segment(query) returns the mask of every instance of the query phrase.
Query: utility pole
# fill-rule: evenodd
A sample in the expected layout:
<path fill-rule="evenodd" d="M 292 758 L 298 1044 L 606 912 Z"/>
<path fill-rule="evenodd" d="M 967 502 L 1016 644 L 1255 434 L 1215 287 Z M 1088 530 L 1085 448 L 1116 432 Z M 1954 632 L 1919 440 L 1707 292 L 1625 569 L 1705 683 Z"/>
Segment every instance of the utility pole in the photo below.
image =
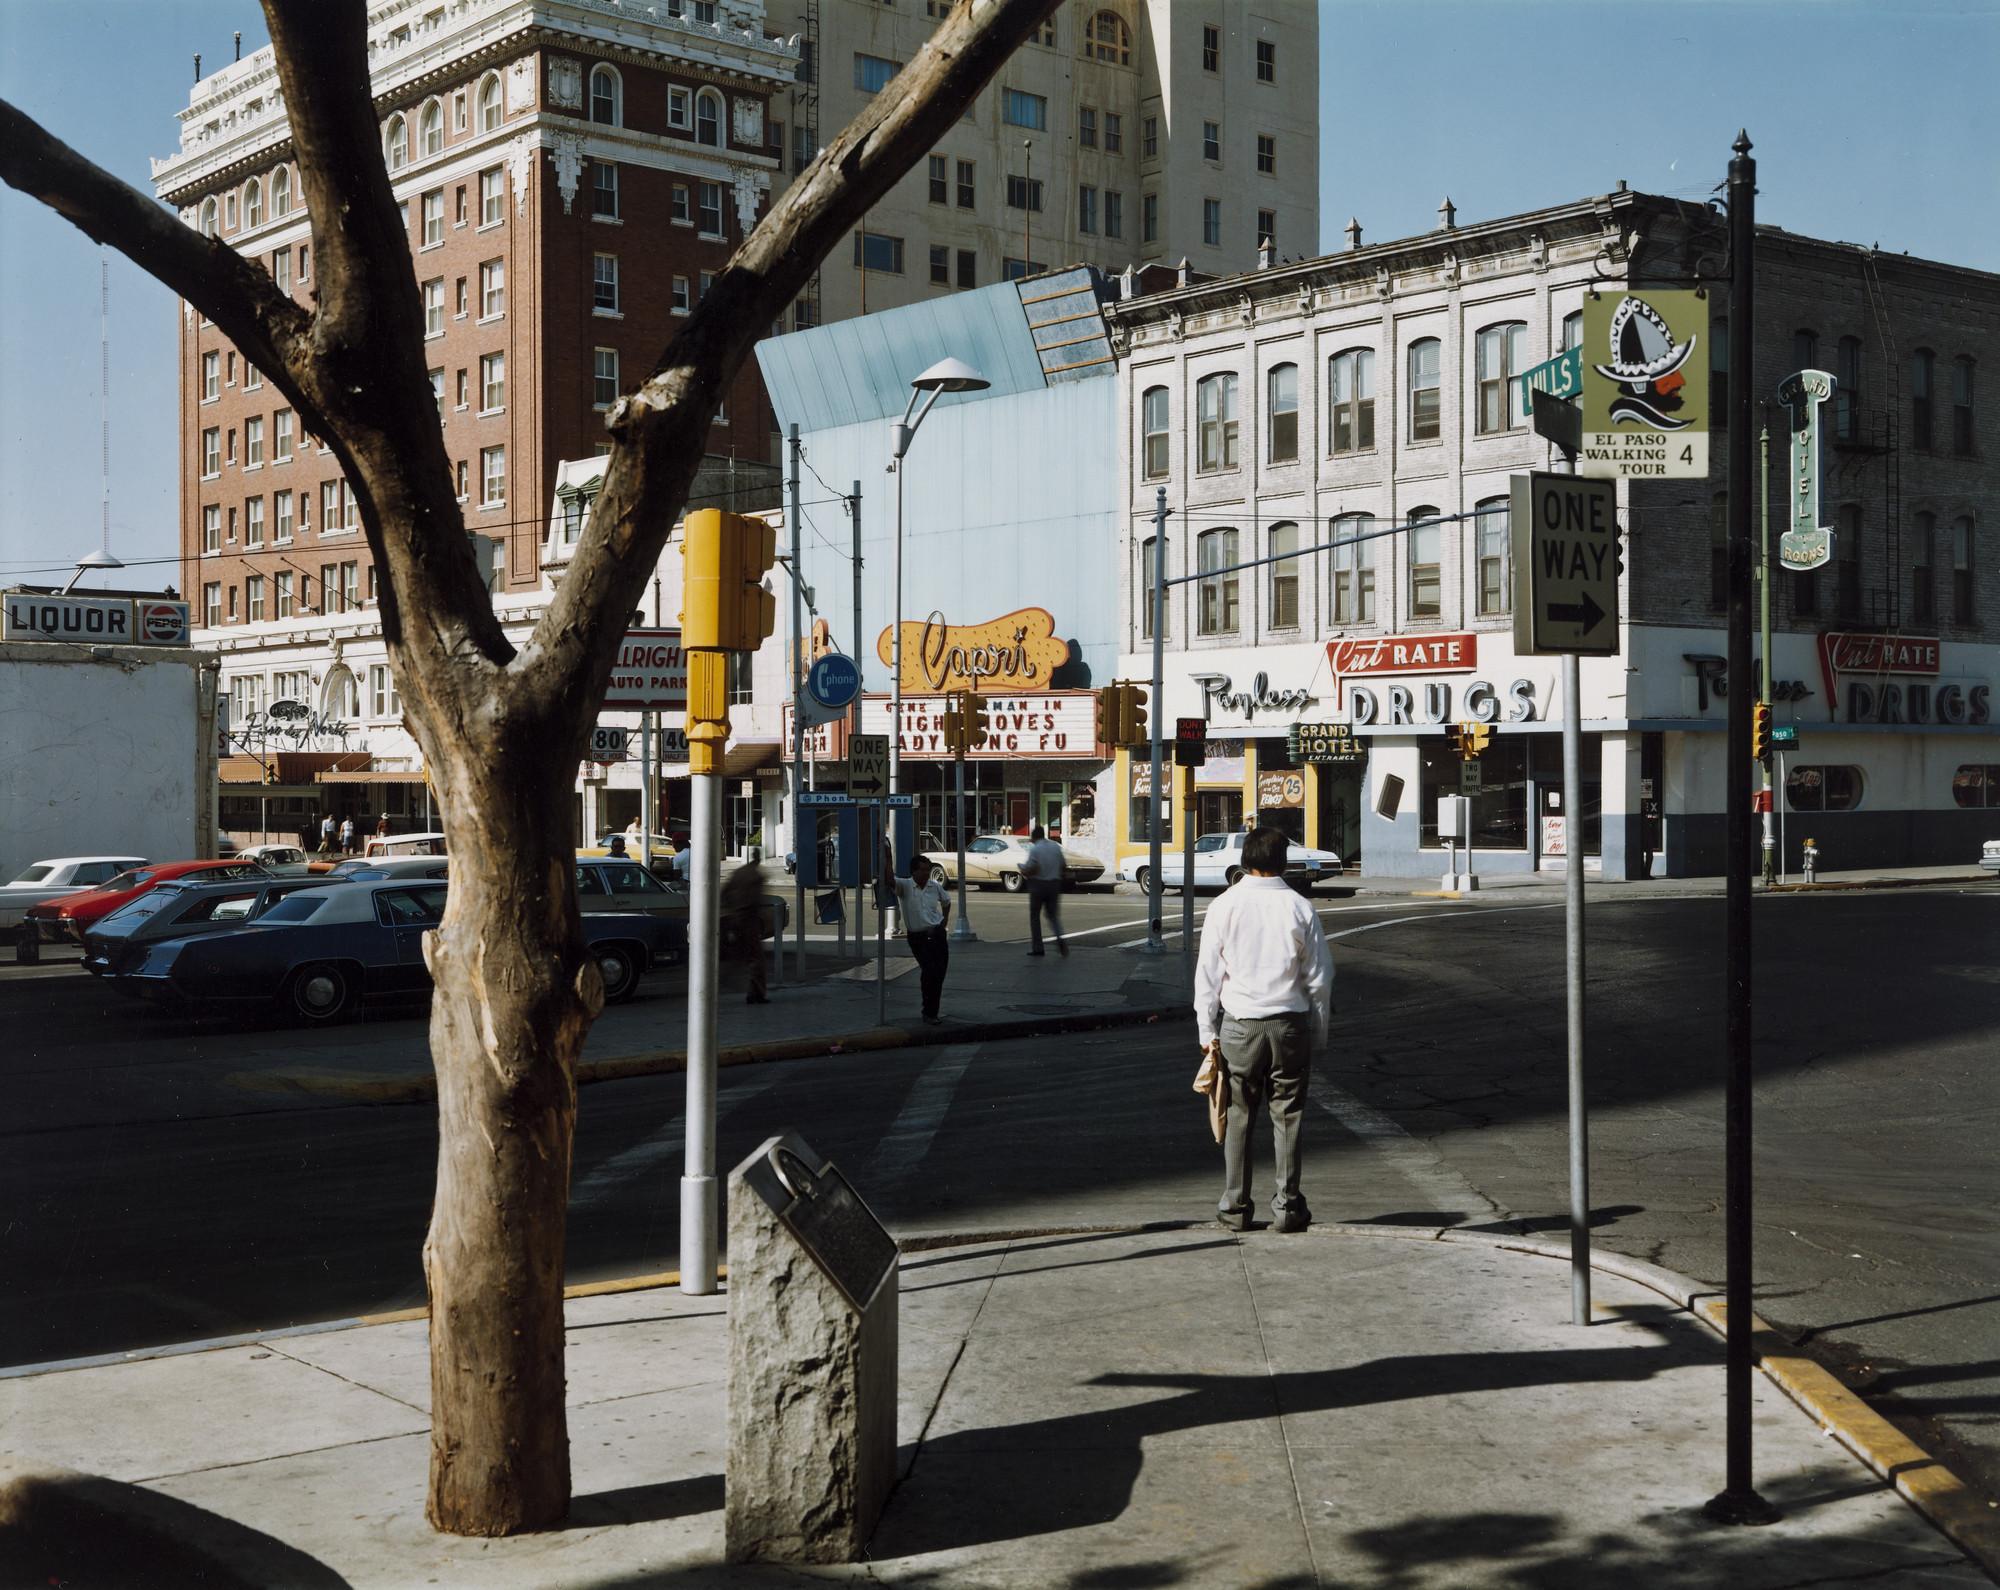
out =
<path fill-rule="evenodd" d="M 793 713 L 792 837 L 795 865 L 793 981 L 802 980 L 805 939 L 805 907 L 806 845 L 817 845 L 817 831 L 809 832 L 801 796 L 804 786 L 804 727 L 803 586 L 800 487 L 801 440 L 797 422 L 789 426 L 789 509 L 791 592 L 791 697 Z M 782 963 L 782 942 L 773 945 Z M 810 821 L 816 831 L 817 814 Z"/>
<path fill-rule="evenodd" d="M 1727 1088 L 1725 1140 L 1726 1486 L 1705 1505 L 1710 1516 L 1728 1523 L 1767 1523 L 1778 1513 L 1754 1488 L 1752 1470 L 1752 962 L 1751 881 L 1746 866 L 1752 836 L 1750 802 L 1752 692 L 1744 686 L 1751 676 L 1751 451 L 1754 414 L 1754 282 L 1756 165 L 1746 131 L 1740 131 L 1727 172 L 1730 284 L 1730 369 L 1742 375 L 1731 387 L 1728 486 L 1728 671 L 1738 685 L 1728 696 L 1725 763 L 1726 797 L 1725 1014 Z"/>
<path fill-rule="evenodd" d="M 1167 510 L 1166 488 L 1156 487 L 1152 572 L 1152 644 L 1149 826 L 1148 931 L 1145 954 L 1164 954 L 1162 913 L 1163 885 L 1161 875 L 1163 814 L 1167 805 L 1159 724 L 1164 710 L 1165 561 Z M 1183 888 L 1192 889 L 1192 875 L 1183 878 Z"/>
<path fill-rule="evenodd" d="M 1768 709 L 1771 702 L 1774 667 L 1771 613 L 1773 577 L 1771 563 L 1769 497 L 1770 439 L 1768 405 L 1764 405 L 1764 422 L 1759 431 L 1760 463 L 1759 513 L 1760 549 L 1756 573 L 1760 602 L 1761 641 L 1758 701 Z M 1769 757 L 1763 758 L 1762 863 L 1762 882 L 1768 888 L 1776 883 L 1776 855 L 1773 832 L 1775 798 Z"/>
<path fill-rule="evenodd" d="M 717 1289 L 719 1186 L 716 1171 L 716 1011 L 722 766 L 729 733 L 728 682 L 733 652 L 753 652 L 773 630 L 776 601 L 761 584 L 775 557 L 775 531 L 764 519 L 705 509 L 687 515 L 682 542 L 683 570 L 682 642 L 688 666 L 687 735 L 690 755 L 691 831 L 686 1084 L 686 1154 L 681 1185 L 680 1228 L 681 1291 L 689 1295 L 712 1295 Z"/>
<path fill-rule="evenodd" d="M 863 617 L 863 570 L 861 515 L 861 481 L 855 478 L 847 505 L 850 513 L 852 540 L 851 575 L 852 631 L 851 650 L 857 673 L 856 699 L 850 710 L 849 734 L 861 729 L 861 704 L 865 691 L 865 644 L 862 633 Z M 855 944 L 857 955 L 865 955 L 861 939 L 866 881 L 870 868 L 871 841 L 861 836 L 862 821 L 857 811 L 855 824 L 857 859 L 855 894 Z"/>

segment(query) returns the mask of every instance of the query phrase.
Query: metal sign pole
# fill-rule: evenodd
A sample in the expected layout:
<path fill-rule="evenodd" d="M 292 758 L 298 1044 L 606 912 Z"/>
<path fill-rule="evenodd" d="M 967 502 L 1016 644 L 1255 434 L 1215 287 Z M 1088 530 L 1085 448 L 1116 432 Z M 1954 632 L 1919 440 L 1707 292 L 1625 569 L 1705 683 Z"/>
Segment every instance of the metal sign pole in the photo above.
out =
<path fill-rule="evenodd" d="M 681 1186 L 680 1290 L 686 1295 L 710 1295 L 716 1291 L 719 1204 L 715 1156 L 716 1057 L 721 778 L 720 772 L 691 772 L 691 840 L 685 1168 Z"/>
<path fill-rule="evenodd" d="M 1588 1153 L 1588 1126 L 1584 1080 L 1584 1001 L 1585 971 L 1583 865 L 1580 759 L 1581 730 L 1580 657 L 1574 651 L 1563 656 L 1564 723 L 1562 733 L 1566 857 L 1565 894 L 1567 1066 L 1568 1091 L 1572 1324 L 1587 1326 L 1591 1318 L 1591 1288 Z"/>
<path fill-rule="evenodd" d="M 1180 812 L 1183 824 L 1182 934 L 1184 973 L 1192 987 L 1195 961 L 1194 892 L 1194 876 L 1196 845 L 1194 807 L 1195 769 L 1191 766 L 1181 769 L 1183 777 L 1180 795 Z"/>
<path fill-rule="evenodd" d="M 861 509 L 861 482 L 857 479 L 852 482 L 852 494 L 849 500 L 852 548 L 851 595 L 853 632 L 850 647 L 856 669 L 856 696 L 848 723 L 850 735 L 861 729 L 861 701 L 865 686 L 865 646 L 862 632 L 863 604 Z M 855 890 L 854 939 L 857 958 L 865 956 L 862 937 L 866 864 L 865 860 L 858 865 Z M 859 819 L 855 832 L 859 835 Z"/>
<path fill-rule="evenodd" d="M 1747 864 L 1753 833 L 1750 808 L 1751 746 L 1751 571 L 1754 387 L 1747 378 L 1732 389 L 1728 482 L 1728 671 L 1733 682 L 1726 720 L 1725 982 L 1724 997 L 1727 1080 L 1725 1141 L 1726 1487 L 1705 1505 L 1711 1517 L 1730 1523 L 1767 1523 L 1778 1513 L 1754 1488 L 1752 1468 L 1752 1063 L 1751 978 L 1752 965 L 1751 880 Z M 1730 264 L 1730 368 L 1748 373 L 1753 370 L 1755 211 L 1756 166 L 1746 132 L 1739 132 L 1727 175 Z"/>
<path fill-rule="evenodd" d="M 656 820 L 654 808 L 653 715 L 650 710 L 641 713 L 642 808 L 640 849 L 642 864 L 648 873 L 652 871 L 651 839 Z"/>
<path fill-rule="evenodd" d="M 878 1025 L 886 1025 L 886 939 L 888 912 L 881 896 L 878 882 L 876 963 L 878 1002 Z M 876 832 L 870 836 L 878 842 L 872 847 L 876 859 L 873 865 L 880 866 L 883 814 L 887 809 L 879 799 L 873 803 L 874 820 L 872 826 Z M 888 881 L 893 891 L 893 860 Z"/>
<path fill-rule="evenodd" d="M 793 725 L 793 816 L 792 829 L 795 880 L 793 982 L 803 980 L 805 944 L 805 889 L 806 845 L 817 846 L 817 815 L 813 819 L 808 833 L 800 798 L 804 785 L 804 727 L 803 714 L 805 675 L 803 624 L 803 581 L 801 535 L 800 472 L 801 444 L 797 422 L 789 425 L 789 493 L 791 600 L 791 646 Z M 777 959 L 782 962 L 782 935 L 777 935 Z"/>
<path fill-rule="evenodd" d="M 965 751 L 961 745 L 954 753 L 955 776 L 956 870 L 957 919 L 950 937 L 955 942 L 975 941 L 976 935 L 970 928 L 966 908 Z M 962 726 L 961 734 L 969 731 Z"/>

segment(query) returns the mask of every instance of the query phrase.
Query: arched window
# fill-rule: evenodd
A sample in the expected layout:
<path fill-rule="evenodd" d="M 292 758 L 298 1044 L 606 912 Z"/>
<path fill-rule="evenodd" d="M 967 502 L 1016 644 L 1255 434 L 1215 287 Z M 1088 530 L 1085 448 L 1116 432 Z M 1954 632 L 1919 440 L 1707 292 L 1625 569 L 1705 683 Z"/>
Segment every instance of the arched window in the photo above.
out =
<path fill-rule="evenodd" d="M 1583 340 L 1583 329 L 1584 313 L 1581 309 L 1565 314 L 1561 324 L 1561 339 L 1559 351 L 1567 351 L 1573 348 L 1580 348 Z"/>
<path fill-rule="evenodd" d="M 1936 515 L 1923 510 L 1915 515 L 1912 555 L 1911 584 L 1911 620 L 1916 623 L 1928 624 L 1935 622 L 1935 563 Z"/>
<path fill-rule="evenodd" d="M 501 82 L 497 73 L 492 73 L 482 80 L 478 92 L 478 125 L 481 132 L 497 131 L 502 126 L 503 116 Z"/>
<path fill-rule="evenodd" d="M 1234 529 L 1214 529 L 1202 533 L 1197 539 L 1198 575 L 1198 633 L 1204 635 L 1224 635 L 1237 633 L 1239 606 L 1239 575 L 1229 569 L 1238 562 L 1238 532 Z"/>
<path fill-rule="evenodd" d="M 281 166 L 274 171 L 271 178 L 271 210 L 274 218 L 281 218 L 289 214 L 291 207 L 291 181 L 289 167 Z"/>
<path fill-rule="evenodd" d="M 1438 510 L 1430 505 L 1411 509 L 1405 522 L 1409 527 L 1406 532 L 1409 583 L 1408 594 L 1408 616 L 1412 619 L 1438 619 L 1441 615 L 1441 551 L 1443 526 L 1437 522 Z"/>
<path fill-rule="evenodd" d="M 1374 447 L 1373 351 L 1366 349 L 1350 349 L 1332 356 L 1329 362 L 1329 452 L 1339 454 L 1368 450 Z"/>
<path fill-rule="evenodd" d="M 1919 450 L 1929 451 L 1933 445 L 1934 415 L 1935 353 L 1927 348 L 1919 348 L 1912 354 L 1911 377 L 1911 394 L 1912 408 L 1911 421 L 1912 445 Z"/>
<path fill-rule="evenodd" d="M 408 133 L 405 118 L 399 114 L 390 118 L 385 133 L 385 156 L 388 169 L 393 172 L 402 168 L 408 161 Z"/>
<path fill-rule="evenodd" d="M 425 157 L 441 153 L 444 145 L 444 114 L 442 104 L 438 99 L 431 99 L 423 108 L 420 119 L 419 130 L 420 153 Z"/>
<path fill-rule="evenodd" d="M 1281 560 L 1269 564 L 1270 579 L 1267 627 L 1275 630 L 1299 628 L 1299 560 L 1296 554 L 1299 542 L 1299 526 L 1291 521 L 1272 525 L 1268 533 L 1267 555 Z"/>
<path fill-rule="evenodd" d="M 1482 500 L 1476 506 L 1476 569 L 1479 615 L 1500 615 L 1511 611 L 1510 497 L 1503 495 Z"/>
<path fill-rule="evenodd" d="M 203 201 L 200 210 L 199 229 L 203 236 L 211 238 L 216 236 L 218 228 L 218 208 L 216 199 L 211 197 Z"/>
<path fill-rule="evenodd" d="M 1237 376 L 1233 373 L 1222 373 L 1203 378 L 1197 385 L 1198 451 L 1197 472 L 1208 472 L 1238 468 Z"/>
<path fill-rule="evenodd" d="M 1267 377 L 1267 459 L 1274 463 L 1295 461 L 1298 456 L 1298 409 L 1297 366 L 1291 362 L 1272 367 Z"/>
<path fill-rule="evenodd" d="M 1835 391 L 1835 435 L 1838 440 L 1853 442 L 1860 439 L 1861 391 L 1863 365 L 1862 345 L 1859 337 L 1847 336 L 1841 338 L 1838 346 L 1837 371 L 1838 384 Z"/>
<path fill-rule="evenodd" d="M 1955 357 L 1953 371 L 1953 453 L 1960 456 L 1969 456 L 1973 453 L 1974 359 L 1966 354 Z"/>
<path fill-rule="evenodd" d="M 1159 560 L 1160 538 L 1148 537 L 1141 543 L 1141 564 L 1139 573 L 1140 633 L 1142 638 L 1151 639 L 1153 632 L 1154 605 L 1159 577 Z M 1161 607 L 1164 620 L 1162 631 L 1163 639 L 1171 633 L 1171 607 L 1162 601 Z"/>
<path fill-rule="evenodd" d="M 723 104 L 721 95 L 712 89 L 704 89 L 696 96 L 696 140 L 698 144 L 719 147 L 722 142 Z"/>
<path fill-rule="evenodd" d="M 1164 478 L 1170 473 L 1169 396 L 1167 387 L 1159 386 L 1147 389 L 1142 398 L 1142 464 L 1144 479 Z"/>
<path fill-rule="evenodd" d="M 1441 433 L 1440 368 L 1441 346 L 1438 338 L 1424 338 L 1412 343 L 1408 351 L 1408 439 L 1413 442 L 1437 441 Z"/>
<path fill-rule="evenodd" d="M 1817 333 L 1809 328 L 1801 328 L 1794 331 L 1793 365 L 1797 370 L 1818 368 Z"/>
<path fill-rule="evenodd" d="M 1954 623 L 1970 626 L 1974 621 L 1973 577 L 1974 521 L 1969 514 L 1954 519 L 1952 527 L 1952 616 Z"/>
<path fill-rule="evenodd" d="M 1087 20 L 1083 31 L 1080 54 L 1085 58 L 1108 64 L 1130 66 L 1130 32 L 1124 21 L 1114 11 L 1100 10 Z"/>
<path fill-rule="evenodd" d="M 1510 322 L 1483 328 L 1476 336 L 1477 427 L 1478 434 L 1496 434 L 1515 428 L 1509 396 L 1512 378 L 1525 370 L 1526 326 L 1524 322 Z"/>
<path fill-rule="evenodd" d="M 1861 566 L 1862 514 L 1859 504 L 1848 503 L 1840 506 L 1837 513 L 1836 558 L 1836 616 L 1843 621 L 1854 621 L 1860 619 L 1862 605 L 1860 575 Z"/>
<path fill-rule="evenodd" d="M 1330 524 L 1332 571 L 1333 621 L 1336 625 L 1362 625 L 1375 623 L 1375 541 L 1354 539 L 1372 534 L 1377 524 L 1372 514 L 1349 514 L 1336 517 Z"/>
<path fill-rule="evenodd" d="M 592 122 L 615 126 L 622 125 L 622 80 L 616 69 L 608 65 L 599 64 L 593 68 L 590 77 L 589 118 Z"/>
<path fill-rule="evenodd" d="M 262 186 L 258 179 L 253 177 L 246 182 L 243 191 L 243 214 L 245 227 L 255 227 L 263 223 L 263 207 Z"/>

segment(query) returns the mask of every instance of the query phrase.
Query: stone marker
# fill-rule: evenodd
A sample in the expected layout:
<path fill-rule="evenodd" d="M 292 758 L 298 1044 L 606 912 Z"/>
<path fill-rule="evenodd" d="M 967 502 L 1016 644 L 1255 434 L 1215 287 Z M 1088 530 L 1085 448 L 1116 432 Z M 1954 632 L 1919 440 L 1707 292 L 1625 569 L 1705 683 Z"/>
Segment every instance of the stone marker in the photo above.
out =
<path fill-rule="evenodd" d="M 859 1559 L 894 1482 L 896 1457 L 898 1264 L 895 1243 L 838 1171 L 793 1133 L 769 1139 L 731 1172 L 728 1190 L 728 1441 L 725 1514 L 726 1556 L 731 1561 L 839 1562 Z"/>

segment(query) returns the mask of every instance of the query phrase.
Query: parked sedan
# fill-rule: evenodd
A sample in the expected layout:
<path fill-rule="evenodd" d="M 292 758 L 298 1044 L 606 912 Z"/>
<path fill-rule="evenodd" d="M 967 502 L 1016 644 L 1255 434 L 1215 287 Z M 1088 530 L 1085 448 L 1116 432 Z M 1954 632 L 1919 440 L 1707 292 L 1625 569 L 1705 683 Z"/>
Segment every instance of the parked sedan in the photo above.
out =
<path fill-rule="evenodd" d="M 94 975 L 115 979 L 142 961 L 147 945 L 160 939 L 198 936 L 237 928 L 260 917 L 273 904 L 299 889 L 319 886 L 320 879 L 300 876 L 209 882 L 197 877 L 161 883 L 99 919 L 84 931 L 84 969 Z"/>
<path fill-rule="evenodd" d="M 0 928 L 16 927 L 31 906 L 100 888 L 118 874 L 148 864 L 142 857 L 97 855 L 53 858 L 33 863 L 0 888 Z"/>
<path fill-rule="evenodd" d="M 576 863 L 576 885 L 579 910 L 587 916 L 599 913 L 642 913 L 671 925 L 665 951 L 678 960 L 685 957 L 690 900 L 684 887 L 667 884 L 635 860 L 580 854 Z"/>
<path fill-rule="evenodd" d="M 1244 831 L 1203 835 L 1196 839 L 1193 875 L 1194 888 L 1219 890 L 1233 885 L 1243 875 L 1242 858 Z M 1314 883 L 1338 878 L 1344 867 L 1338 854 L 1293 843 L 1288 847 L 1285 879 L 1302 892 L 1310 890 Z M 1184 858 L 1180 845 L 1163 846 L 1161 857 L 1161 887 L 1178 888 L 1183 882 Z M 1147 854 L 1142 852 L 1121 863 L 1117 877 L 1137 882 L 1142 890 L 1148 889 L 1150 869 Z"/>
<path fill-rule="evenodd" d="M 215 860 L 148 864 L 118 874 L 94 890 L 30 907 L 25 920 L 43 942 L 82 942 L 84 930 L 99 919 L 165 882 L 192 877 L 213 881 L 267 878 L 271 875 L 253 863 Z"/>
<path fill-rule="evenodd" d="M 274 904 L 259 919 L 235 932 L 156 941 L 127 977 L 147 997 L 192 1007 L 226 1004 L 274 1004 L 282 1013 L 308 1025 L 329 1025 L 352 1017 L 366 1001 L 425 995 L 432 987 L 422 940 L 442 919 L 446 890 L 442 882 L 389 880 L 301 888 Z M 598 962 L 608 1002 L 628 1000 L 669 939 L 670 925 L 640 914 L 610 913 L 584 916 L 584 936 Z"/>
<path fill-rule="evenodd" d="M 976 835 L 966 843 L 965 879 L 968 884 L 984 887 L 998 886 L 1012 893 L 1025 889 L 1026 879 L 1020 869 L 1030 843 L 1025 837 L 1004 833 Z M 1061 846 L 1063 859 L 1063 881 L 1066 888 L 1097 881 L 1105 871 L 1103 863 L 1095 856 Z M 957 851 L 942 847 L 935 835 L 923 834 L 924 853 L 949 887 L 957 878 Z"/>
<path fill-rule="evenodd" d="M 324 881 L 379 881 L 392 878 L 403 879 L 444 879 L 448 872 L 447 857 L 429 855 L 391 856 L 352 858 L 334 864 L 324 875 Z"/>
<path fill-rule="evenodd" d="M 1984 870 L 2000 875 L 2000 838 L 1984 842 L 1979 866 Z"/>
<path fill-rule="evenodd" d="M 310 873 L 324 873 L 331 870 L 331 863 L 313 860 L 303 848 L 294 844 L 270 843 L 240 848 L 233 859 L 256 863 L 272 874 L 279 876 L 304 876 Z"/>

